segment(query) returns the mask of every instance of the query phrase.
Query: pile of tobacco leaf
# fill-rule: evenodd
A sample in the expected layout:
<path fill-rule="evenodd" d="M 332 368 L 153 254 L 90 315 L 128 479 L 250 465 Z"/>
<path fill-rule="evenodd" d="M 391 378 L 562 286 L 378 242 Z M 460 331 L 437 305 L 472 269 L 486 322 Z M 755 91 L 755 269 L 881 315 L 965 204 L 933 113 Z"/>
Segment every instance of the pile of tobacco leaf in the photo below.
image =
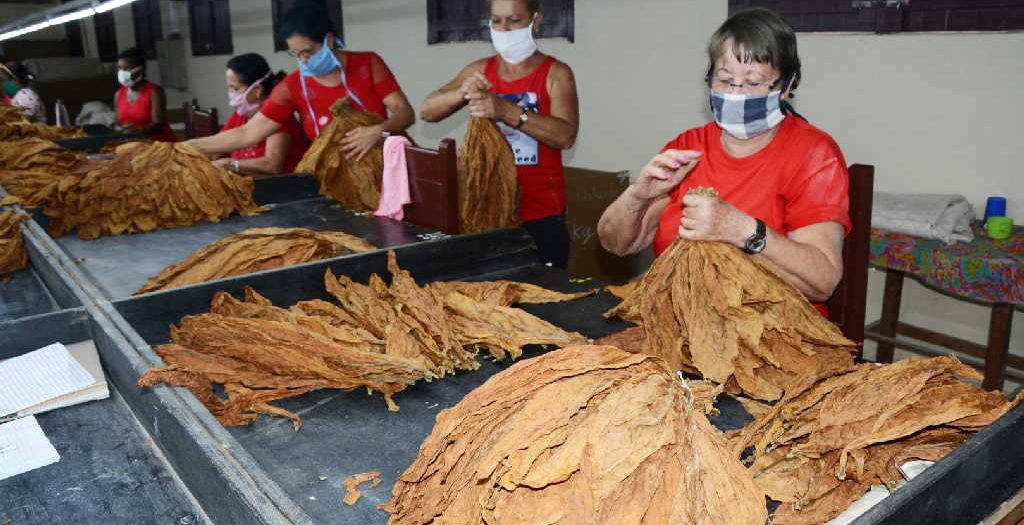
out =
<path fill-rule="evenodd" d="M 458 154 L 459 203 L 460 232 L 467 233 L 517 227 L 519 223 L 518 210 L 518 182 L 513 153 L 506 138 L 493 122 L 484 118 L 471 118 Z"/>
<path fill-rule="evenodd" d="M 272 227 L 248 229 L 221 239 L 201 248 L 183 259 L 167 267 L 157 275 L 149 279 L 135 294 L 146 293 L 266 270 L 291 266 L 307 262 L 374 250 L 374 246 L 366 241 L 343 232 L 327 231 L 314 231 L 302 228 L 283 228 Z"/>
<path fill-rule="evenodd" d="M 76 228 L 82 239 L 93 239 L 103 235 L 115 235 L 187 226 L 199 222 L 218 222 L 231 214 L 254 215 L 261 211 L 252 201 L 253 181 L 216 167 L 197 150 L 186 145 L 158 142 L 129 142 L 116 147 L 114 159 L 83 161 L 60 179 L 55 197 L 46 204 L 44 213 L 51 218 L 50 233 L 55 237 Z"/>
<path fill-rule="evenodd" d="M 320 182 L 320 193 L 347 206 L 364 210 L 375 210 L 379 204 L 383 164 L 382 149 L 380 145 L 375 146 L 358 161 L 350 161 L 346 160 L 340 146 L 347 132 L 360 127 L 374 125 L 383 122 L 383 118 L 376 113 L 359 111 L 353 108 L 349 100 L 345 98 L 337 101 L 331 106 L 330 111 L 334 117 L 311 145 L 295 169 L 296 173 L 310 173 Z"/>
<path fill-rule="evenodd" d="M 382 393 L 390 411 L 399 409 L 391 397 L 416 381 L 438 379 L 449 373 L 477 368 L 476 353 L 483 348 L 496 358 L 520 356 L 524 345 L 551 345 L 560 347 L 587 342 L 581 335 L 565 331 L 522 310 L 511 307 L 512 302 L 554 302 L 574 299 L 587 294 L 564 294 L 524 284 L 505 281 L 474 283 L 439 283 L 423 288 L 398 266 L 393 252 L 388 253 L 390 285 L 374 273 L 367 284 L 356 283 L 345 276 L 324 275 L 326 290 L 338 303 L 316 300 L 299 302 L 288 309 L 277 307 L 249 288 L 242 302 L 223 292 L 215 296 L 209 313 L 184 317 L 170 332 L 173 343 L 155 348 L 168 367 L 147 371 L 138 381 L 139 387 L 164 383 L 188 387 L 224 425 L 247 424 L 262 414 L 290 417 L 298 428 L 299 416 L 269 404 L 273 400 L 297 396 L 317 388 L 355 389 L 364 388 Z M 222 384 L 226 400 L 212 390 L 213 383 Z"/>
<path fill-rule="evenodd" d="M 664 358 L 673 369 L 696 374 L 725 386 L 728 393 L 742 393 L 761 400 L 776 400 L 782 397 L 787 385 L 801 376 L 849 367 L 856 344 L 844 337 L 838 329 L 813 308 L 800 291 L 757 260 L 726 244 L 676 239 L 637 284 L 615 291 L 628 294 L 623 302 L 606 313 L 606 317 L 617 316 L 640 326 L 601 343 L 620 345 L 624 348 Z"/>
<path fill-rule="evenodd" d="M 0 211 L 0 281 L 9 281 L 13 274 L 24 269 L 27 265 L 28 259 L 21 231 L 20 221 L 27 219 L 27 215 L 8 209 Z"/>
<path fill-rule="evenodd" d="M 527 525 L 658 524 L 670 523 L 764 525 L 767 515 L 763 494 L 754 484 L 750 474 L 730 452 L 702 413 L 692 406 L 688 391 L 659 358 L 625 352 L 609 346 L 572 346 L 521 362 L 494 376 L 452 408 L 439 413 L 434 430 L 421 447 L 418 456 L 394 486 L 392 501 L 381 507 L 391 513 L 390 525 L 453 524 Z"/>
<path fill-rule="evenodd" d="M 50 141 L 38 138 L 29 138 L 0 143 L 0 185 L 24 206 L 33 207 L 46 205 L 55 199 L 60 180 L 74 166 L 81 161 L 81 156 Z"/>
<path fill-rule="evenodd" d="M 1021 394 L 1011 403 L 1000 392 L 989 392 L 962 380 L 981 380 L 979 373 L 950 356 L 925 360 L 909 359 L 886 365 L 864 364 L 807 376 L 789 387 L 784 398 L 740 432 L 731 445 L 737 456 L 752 446 L 750 469 L 759 488 L 773 500 L 782 502 L 771 522 L 777 525 L 807 525 L 824 523 L 847 508 L 875 483 L 894 488 L 902 478 L 897 465 L 914 459 L 938 461 L 966 439 L 1001 416 L 1021 400 Z"/>
<path fill-rule="evenodd" d="M 29 138 L 54 139 L 76 138 L 87 136 L 82 129 L 73 127 L 53 126 L 35 122 L 31 122 L 26 119 L 20 108 L 0 103 L 0 141 L 8 141 Z"/>

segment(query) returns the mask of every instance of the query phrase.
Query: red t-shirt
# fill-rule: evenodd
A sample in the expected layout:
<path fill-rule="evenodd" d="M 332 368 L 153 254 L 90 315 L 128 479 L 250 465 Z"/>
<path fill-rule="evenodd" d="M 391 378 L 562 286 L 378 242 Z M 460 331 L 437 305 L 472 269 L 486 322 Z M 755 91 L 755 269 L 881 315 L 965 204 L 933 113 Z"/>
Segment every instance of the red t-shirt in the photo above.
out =
<path fill-rule="evenodd" d="M 773 140 L 763 150 L 744 158 L 735 158 L 726 153 L 721 143 L 721 128 L 714 122 L 686 131 L 667 143 L 663 149 L 698 150 L 704 152 L 696 166 L 670 194 L 670 201 L 662 213 L 654 241 L 655 254 L 660 255 L 677 236 L 682 213 L 682 198 L 689 189 L 697 186 L 712 187 L 717 191 L 720 198 L 746 213 L 765 222 L 767 226 L 784 235 L 802 227 L 830 221 L 842 224 L 847 233 L 851 227 L 848 196 L 849 182 L 846 162 L 839 147 L 829 135 L 797 117 L 786 116 Z M 814 304 L 823 313 L 827 313 L 823 304 Z"/>
<path fill-rule="evenodd" d="M 283 123 L 297 113 L 307 137 L 311 140 L 315 140 L 317 133 L 315 126 L 323 130 L 333 117 L 328 109 L 336 100 L 349 96 L 344 85 L 329 87 L 321 84 L 312 78 L 305 79 L 309 97 L 308 105 L 303 93 L 301 73 L 297 70 L 290 74 L 273 89 L 269 98 L 263 105 L 260 112 L 275 122 Z M 387 109 L 382 100 L 400 89 L 396 79 L 384 61 L 374 52 L 345 51 L 345 72 L 348 86 L 366 107 L 366 111 L 377 113 L 387 119 Z M 361 109 L 353 98 L 352 106 L 357 109 Z M 310 113 L 311 106 L 315 119 Z"/>
<path fill-rule="evenodd" d="M 519 203 L 520 217 L 524 222 L 563 214 L 566 204 L 566 198 L 562 159 L 562 152 L 539 141 L 521 131 L 516 130 L 498 121 L 498 126 L 506 136 L 514 153 L 520 190 Z M 547 88 L 547 78 L 555 59 L 549 55 L 529 76 L 507 82 L 498 75 L 498 59 L 495 55 L 486 61 L 484 74 L 491 83 L 493 93 L 541 115 L 551 115 L 551 100 Z"/>
<path fill-rule="evenodd" d="M 309 146 L 309 142 L 293 116 L 285 121 L 278 133 L 288 133 L 291 139 L 283 167 L 283 173 L 293 173 L 295 167 L 300 161 Z M 266 139 L 253 146 L 232 152 L 231 158 L 240 160 L 265 157 Z M 225 131 L 242 126 L 247 123 L 249 119 L 233 111 L 221 131 Z"/>
<path fill-rule="evenodd" d="M 116 97 L 116 106 L 117 122 L 136 128 L 146 127 L 152 124 L 152 95 L 157 86 L 151 82 L 146 81 L 141 88 L 138 98 L 134 102 L 130 102 L 127 96 L 130 88 L 123 86 L 118 90 Z M 165 123 L 150 134 L 149 139 L 165 142 L 177 142 L 177 137 L 168 124 Z"/>

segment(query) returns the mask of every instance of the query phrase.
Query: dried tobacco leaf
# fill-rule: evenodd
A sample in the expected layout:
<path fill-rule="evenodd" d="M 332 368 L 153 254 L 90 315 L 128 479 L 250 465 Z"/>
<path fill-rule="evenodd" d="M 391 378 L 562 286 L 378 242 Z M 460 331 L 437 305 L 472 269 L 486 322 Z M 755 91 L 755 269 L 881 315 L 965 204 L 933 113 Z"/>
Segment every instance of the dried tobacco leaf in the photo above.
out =
<path fill-rule="evenodd" d="M 52 218 L 50 230 L 55 237 L 76 228 L 82 239 L 93 239 L 103 235 L 115 235 L 186 226 L 199 222 L 218 222 L 231 214 L 254 215 L 260 211 L 252 201 L 253 181 L 216 167 L 196 149 L 186 145 L 158 142 L 132 142 L 116 147 L 115 159 L 83 162 L 59 182 L 56 199 L 45 208 L 44 213 Z"/>
<path fill-rule="evenodd" d="M 788 384 L 802 376 L 832 369 L 842 369 L 850 365 L 855 344 L 842 336 L 838 329 L 819 314 L 796 288 L 758 261 L 725 244 L 709 242 L 693 242 L 677 239 L 655 262 L 625 300 L 604 315 L 616 315 L 640 325 L 644 333 L 644 352 L 664 358 L 672 368 L 686 371 L 725 385 L 732 394 L 742 392 L 756 399 L 775 400 L 781 397 Z"/>
<path fill-rule="evenodd" d="M 168 266 L 157 275 L 149 279 L 135 294 L 141 294 L 271 269 L 292 266 L 297 264 L 356 253 L 371 251 L 377 248 L 360 238 L 342 232 L 322 231 L 318 232 L 302 228 L 273 228 L 253 228 L 228 236 L 201 248 L 180 261 Z"/>
<path fill-rule="evenodd" d="M 533 284 L 503 280 L 475 282 L 458 281 L 436 282 L 427 285 L 431 292 L 440 297 L 444 297 L 453 292 L 457 292 L 467 297 L 483 303 L 501 306 L 510 306 L 514 304 L 536 304 L 571 301 L 594 294 L 598 290 L 569 294 L 550 290 Z"/>
<path fill-rule="evenodd" d="M 373 470 L 368 472 L 352 475 L 343 480 L 342 484 L 346 492 L 343 501 L 347 506 L 352 506 L 361 498 L 362 494 L 359 489 L 360 485 L 367 482 L 371 483 L 370 487 L 377 487 L 381 482 L 379 470 Z"/>
<path fill-rule="evenodd" d="M 763 495 L 755 486 L 749 472 L 730 454 L 702 413 L 690 407 L 687 391 L 659 359 L 600 346 L 572 346 L 518 363 L 489 379 L 454 407 L 439 413 L 435 427 L 414 461 L 394 486 L 392 500 L 382 507 L 391 514 L 390 525 L 416 525 L 433 523 L 538 525 L 543 524 L 661 524 L 670 523 L 762 525 L 767 516 Z"/>
<path fill-rule="evenodd" d="M 358 162 L 346 160 L 340 146 L 345 134 L 356 128 L 379 124 L 385 120 L 376 113 L 359 111 L 353 108 L 349 100 L 346 98 L 335 101 L 330 110 L 334 118 L 311 145 L 295 169 L 296 173 L 310 173 L 320 182 L 320 193 L 345 205 L 364 210 L 375 210 L 379 204 L 383 164 L 382 149 L 379 145 L 372 148 Z"/>
<path fill-rule="evenodd" d="M 518 208 L 518 182 L 514 156 L 507 140 L 495 124 L 486 118 L 471 118 L 458 154 L 460 232 L 468 233 L 515 227 L 519 225 Z"/>
<path fill-rule="evenodd" d="M 214 296 L 209 314 L 185 317 L 179 327 L 172 327 L 172 343 L 155 349 L 169 367 L 149 370 L 138 382 L 139 387 L 165 383 L 188 387 L 225 426 L 251 423 L 260 413 L 292 418 L 297 429 L 301 422 L 297 415 L 267 404 L 273 400 L 296 396 L 315 388 L 352 389 L 362 387 L 382 392 L 390 410 L 398 409 L 391 396 L 417 380 L 433 380 L 453 371 L 479 368 L 475 355 L 476 346 L 487 347 L 495 357 L 520 356 L 523 344 L 568 344 L 585 341 L 579 334 L 570 334 L 523 311 L 504 306 L 480 302 L 452 291 L 451 299 L 439 297 L 435 290 L 418 286 L 409 274 L 398 267 L 393 251 L 388 253 L 391 286 L 374 274 L 366 285 L 325 272 L 325 288 L 341 305 L 318 300 L 302 301 L 287 309 L 277 307 L 254 290 L 246 287 L 244 301 L 220 291 Z M 445 283 L 448 290 L 497 291 L 486 295 L 490 298 L 544 300 L 573 299 L 577 295 L 561 294 L 530 285 L 505 281 L 493 283 Z M 213 394 L 212 383 L 223 384 L 227 400 Z"/>
<path fill-rule="evenodd" d="M 28 258 L 21 231 L 20 222 L 28 218 L 26 214 L 4 209 L 0 214 L 0 281 L 9 281 L 13 274 L 24 269 L 28 263 Z"/>
<path fill-rule="evenodd" d="M 1022 397 L 1009 401 L 998 392 L 987 392 L 962 380 L 981 380 L 977 372 L 959 362 L 954 356 L 924 360 L 910 359 L 887 365 L 865 364 L 808 376 L 791 385 L 784 398 L 746 427 L 731 445 L 736 456 L 752 446 L 751 470 L 757 483 L 771 499 L 784 503 L 773 516 L 773 524 L 807 525 L 825 522 L 844 510 L 874 483 L 892 487 L 901 477 L 895 465 L 910 459 L 939 460 L 971 435 L 1012 408 Z"/>
<path fill-rule="evenodd" d="M 51 202 L 56 196 L 60 180 L 75 165 L 81 161 L 81 156 L 48 140 L 36 138 L 29 138 L 0 143 L 0 186 L 10 193 L 19 198 L 21 204 L 31 207 L 44 206 Z"/>
<path fill-rule="evenodd" d="M 42 123 L 28 121 L 20 108 L 0 103 L 0 141 L 16 140 L 26 138 L 57 139 L 85 137 L 86 135 L 82 129 L 73 127 L 47 125 Z"/>

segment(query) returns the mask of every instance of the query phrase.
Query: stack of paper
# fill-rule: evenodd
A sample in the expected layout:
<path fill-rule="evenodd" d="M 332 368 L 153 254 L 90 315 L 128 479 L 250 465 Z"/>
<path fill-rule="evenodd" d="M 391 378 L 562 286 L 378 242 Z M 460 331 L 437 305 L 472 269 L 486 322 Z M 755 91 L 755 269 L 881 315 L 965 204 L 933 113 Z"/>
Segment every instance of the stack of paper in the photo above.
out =
<path fill-rule="evenodd" d="M 0 480 L 57 462 L 61 458 L 44 434 L 34 416 L 29 416 L 0 425 Z"/>
<path fill-rule="evenodd" d="M 0 421 L 21 417 L 88 401 L 109 397 L 109 392 L 94 345 L 90 342 L 74 344 L 68 349 L 58 342 L 39 350 L 0 362 Z"/>

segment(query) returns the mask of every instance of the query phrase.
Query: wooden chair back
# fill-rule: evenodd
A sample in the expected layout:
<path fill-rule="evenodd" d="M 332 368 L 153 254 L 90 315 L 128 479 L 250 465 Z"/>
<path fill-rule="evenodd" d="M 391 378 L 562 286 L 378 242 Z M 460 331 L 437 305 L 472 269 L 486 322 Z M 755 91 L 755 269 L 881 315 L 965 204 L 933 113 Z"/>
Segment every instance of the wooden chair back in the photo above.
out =
<path fill-rule="evenodd" d="M 442 140 L 436 150 L 412 145 L 406 145 L 406 154 L 411 203 L 404 207 L 405 221 L 452 235 L 459 234 L 457 157 L 455 140 L 447 138 Z"/>
<path fill-rule="evenodd" d="M 856 164 L 849 167 L 849 211 L 852 227 L 845 241 L 843 251 L 843 277 L 832 296 L 827 302 L 830 320 L 838 326 L 846 337 L 858 343 L 862 343 L 864 338 L 871 220 L 873 197 L 874 167 L 870 165 Z"/>
<path fill-rule="evenodd" d="M 197 99 L 193 99 L 191 103 L 186 102 L 181 105 L 185 115 L 184 121 L 186 138 L 189 139 L 213 135 L 219 132 L 220 128 L 218 120 L 218 113 L 216 108 L 210 108 L 206 110 L 202 110 L 198 105 Z"/>

